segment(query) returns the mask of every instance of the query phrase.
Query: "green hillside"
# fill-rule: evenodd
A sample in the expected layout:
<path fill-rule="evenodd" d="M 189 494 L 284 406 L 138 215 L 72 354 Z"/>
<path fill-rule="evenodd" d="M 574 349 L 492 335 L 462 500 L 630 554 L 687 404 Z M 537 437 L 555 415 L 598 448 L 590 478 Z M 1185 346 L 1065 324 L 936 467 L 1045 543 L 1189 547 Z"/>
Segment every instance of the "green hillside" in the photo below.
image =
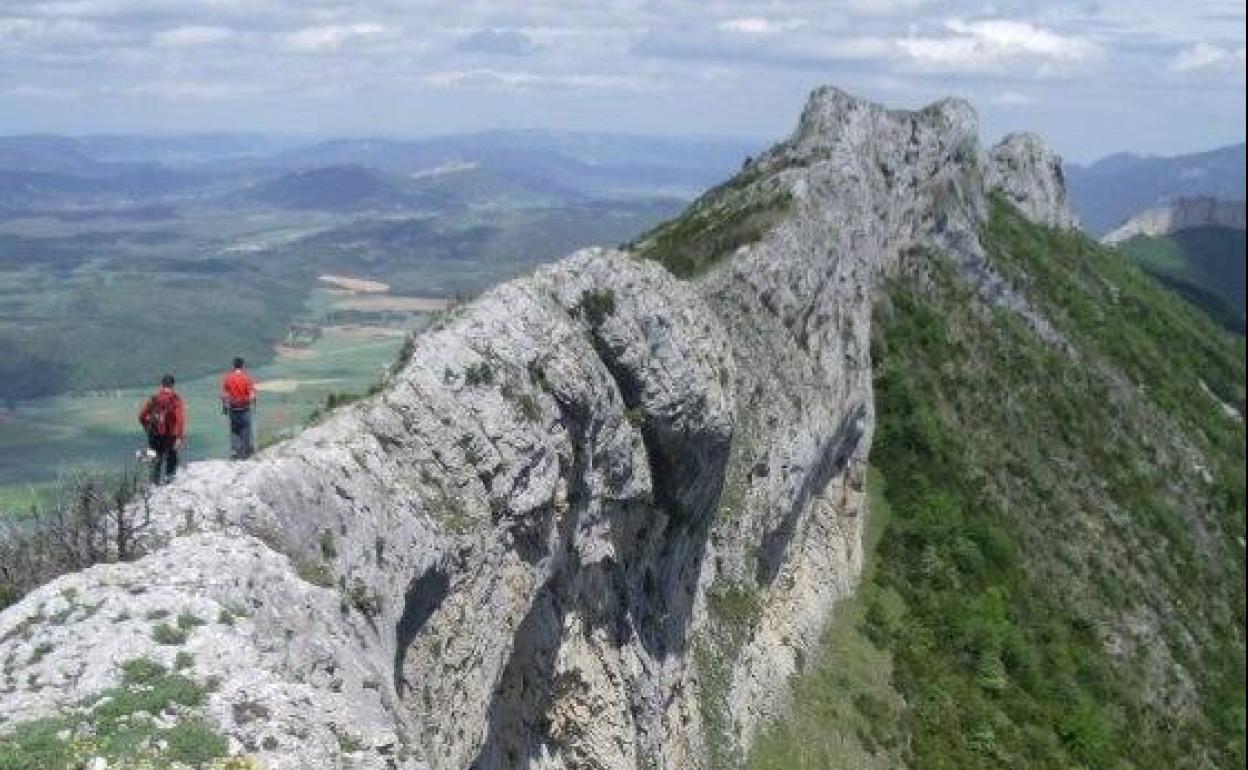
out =
<path fill-rule="evenodd" d="M 1142 268 L 1207 313 L 1219 323 L 1240 334 L 1245 331 L 1245 271 L 1246 235 L 1244 231 L 1221 227 L 1199 227 L 1179 231 L 1163 237 L 1136 236 L 1119 247 L 1122 253 L 1136 261 Z"/>
<path fill-rule="evenodd" d="M 870 529 L 880 531 L 858 594 L 839 609 L 817 658 L 793 683 L 793 717 L 764 731 L 748 763 L 758 769 L 847 768 L 1239 768 L 1245 760 L 1244 427 L 1227 409 L 1244 410 L 1244 345 L 1111 252 L 1084 237 L 1036 228 L 998 200 L 984 234 L 990 259 L 1052 321 L 1071 348 L 1044 343 L 1014 312 L 988 308 L 941 254 L 913 254 L 878 304 L 874 350 L 879 429 L 872 452 Z"/>

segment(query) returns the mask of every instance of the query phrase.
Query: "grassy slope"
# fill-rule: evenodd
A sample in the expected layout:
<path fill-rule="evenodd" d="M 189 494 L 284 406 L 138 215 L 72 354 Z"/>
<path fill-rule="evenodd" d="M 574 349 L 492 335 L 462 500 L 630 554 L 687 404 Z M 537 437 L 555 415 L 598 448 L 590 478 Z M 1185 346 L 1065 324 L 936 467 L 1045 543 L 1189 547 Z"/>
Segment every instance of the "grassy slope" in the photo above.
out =
<path fill-rule="evenodd" d="M 892 686 L 892 656 L 871 641 L 863 631 L 868 606 L 863 591 L 834 607 L 823 642 L 807 673 L 793 682 L 792 719 L 769 728 L 758 740 L 748 766 L 757 770 L 884 770 L 897 766 L 900 734 L 894 728 L 904 710 L 904 702 Z M 891 517 L 882 474 L 874 467 L 868 472 L 869 516 L 864 534 L 863 585 L 870 585 L 878 571 L 877 547 Z"/>
<path fill-rule="evenodd" d="M 1243 231 L 1217 227 L 1200 227 L 1181 231 L 1168 236 L 1158 238 L 1138 236 L 1121 245 L 1120 250 L 1135 261 L 1145 270 L 1204 310 L 1219 323 L 1242 334 L 1244 330 L 1245 274 L 1245 235 Z"/>
<path fill-rule="evenodd" d="M 1200 382 L 1243 411 L 1244 342 L 1232 339 L 1120 258 L 1082 237 L 1035 229 L 998 201 L 984 237 L 995 265 L 1021 285 L 1079 351 L 1077 360 L 1043 343 L 1014 314 L 986 309 L 940 256 L 919 256 L 881 305 L 876 352 L 879 429 L 873 453 L 891 512 L 877 551 L 878 566 L 845 614 L 853 627 L 832 626 L 817 664 L 794 683 L 794 717 L 763 736 L 750 760 L 751 768 L 833 768 L 864 752 L 889 766 L 897 755 L 914 768 L 1120 768 L 1241 767 L 1244 760 L 1244 432 L 1200 386 Z M 860 661 L 892 658 L 891 683 L 854 673 Z M 857 732 L 856 742 L 834 759 L 824 748 L 837 736 Z M 907 705 L 896 719 L 880 707 L 900 694 Z M 862 691 L 847 697 L 843 673 Z"/>
<path fill-rule="evenodd" d="M 686 278 L 697 276 L 709 270 L 740 247 L 757 242 L 787 214 L 792 203 L 790 193 L 776 184 L 774 177 L 765 176 L 755 167 L 750 167 L 732 179 L 706 192 L 677 217 L 662 223 L 643 235 L 635 242 L 624 245 L 641 258 L 658 261 L 677 277 Z"/>

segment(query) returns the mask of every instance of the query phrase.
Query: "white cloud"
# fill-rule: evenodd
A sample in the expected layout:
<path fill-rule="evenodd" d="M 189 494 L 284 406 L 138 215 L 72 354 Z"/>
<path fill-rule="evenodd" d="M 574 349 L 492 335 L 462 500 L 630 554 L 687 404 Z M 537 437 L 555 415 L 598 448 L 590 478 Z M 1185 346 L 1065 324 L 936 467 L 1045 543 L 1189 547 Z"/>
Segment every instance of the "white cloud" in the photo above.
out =
<path fill-rule="evenodd" d="M 257 95 L 264 91 L 263 87 L 255 83 L 244 83 L 170 79 L 150 81 L 119 89 L 110 89 L 114 92 L 129 96 L 150 96 L 175 101 L 206 101 L 226 99 Z"/>
<path fill-rule="evenodd" d="M 775 20 L 762 17 L 752 16 L 726 19 L 719 22 L 717 26 L 721 31 L 754 36 L 769 36 L 799 28 L 805 25 L 805 20 L 797 19 Z"/>
<path fill-rule="evenodd" d="M 1184 74 L 1191 73 L 1207 73 L 1238 72 L 1242 74 L 1245 68 L 1245 46 L 1241 44 L 1238 48 L 1224 47 L 1204 42 L 1199 42 L 1184 49 L 1170 61 L 1168 67 L 1172 72 Z"/>
<path fill-rule="evenodd" d="M 1031 69 L 1033 74 L 1046 75 L 1068 70 L 1072 66 L 1099 58 L 1103 52 L 1095 43 L 1079 37 L 1062 35 L 1026 22 L 999 19 L 970 22 L 953 20 L 946 23 L 946 29 L 952 34 L 942 37 L 909 37 L 898 40 L 897 44 L 902 54 L 921 69 L 934 72 L 995 74 L 1007 69 Z"/>
<path fill-rule="evenodd" d="M 187 25 L 162 30 L 154 36 L 153 41 L 158 47 L 179 48 L 209 45 L 226 41 L 234 36 L 233 30 L 223 27 Z"/>
<path fill-rule="evenodd" d="M 75 19 L 53 19 L 18 17 L 0 18 L 0 45 L 13 45 L 22 44 L 55 46 L 69 44 L 82 44 L 103 43 L 112 37 L 94 23 Z"/>
<path fill-rule="evenodd" d="M 18 84 L 5 89 L 6 93 L 13 96 L 49 100 L 62 100 L 76 98 L 80 95 L 75 90 L 32 84 Z"/>
<path fill-rule="evenodd" d="M 1002 106 L 1022 106 L 1032 104 L 1034 100 L 1026 94 L 1016 91 L 1008 90 L 997 93 L 990 97 L 990 101 L 994 104 Z"/>
<path fill-rule="evenodd" d="M 1244 0 L 1064 0 L 1042 4 L 1013 0 L 714 0 L 704 3 L 639 0 L 540 0 L 524 4 L 508 0 L 45 0 L 0 0 L 0 131 L 36 128 L 89 131 L 96 125 L 144 127 L 145 120 L 304 127 L 306 100 L 338 100 L 337 125 L 373 130 L 378 114 L 420 131 L 518 120 L 500 91 L 523 91 L 535 120 L 653 131 L 767 132 L 779 130 L 808 88 L 827 81 L 880 100 L 911 105 L 946 94 L 976 94 L 989 124 L 999 114 L 1014 123 L 1028 98 L 1047 105 L 1056 97 L 1036 79 L 1061 77 L 1063 111 L 1030 111 L 1035 128 L 1069 130 L 1076 144 L 1098 142 L 1103 147 L 1150 130 L 1162 137 L 1208 135 L 1227 142 L 1243 134 Z M 137 92 L 158 105 L 154 112 L 125 115 L 109 100 L 134 98 Z M 255 83 L 268 98 L 249 100 L 243 112 L 230 103 L 240 84 Z M 1203 98 L 1200 109 L 1163 132 L 1180 94 L 1185 106 Z M 61 111 L 54 94 L 78 94 L 81 109 Z M 1118 115 L 1154 116 L 1126 133 Z M 455 109 L 429 110 L 413 93 L 430 96 Z M 1112 114 L 1100 128 L 1085 127 L 1099 115 Z"/>
<path fill-rule="evenodd" d="M 893 16 L 912 13 L 935 1 L 933 0 L 848 0 L 848 8 L 853 14 L 861 16 Z"/>
<path fill-rule="evenodd" d="M 452 70 L 429 73 L 420 78 L 423 83 L 439 87 L 470 86 L 487 86 L 517 89 L 537 87 L 596 90 L 640 90 L 649 86 L 643 79 L 630 76 L 582 74 L 552 74 L 515 70 L 499 70 L 488 68 L 475 68 L 463 70 Z"/>
<path fill-rule="evenodd" d="M 363 22 L 350 24 L 307 27 L 282 36 L 282 44 L 289 50 L 304 53 L 323 53 L 335 51 L 350 43 L 373 41 L 392 36 L 393 31 L 388 27 L 374 23 Z"/>

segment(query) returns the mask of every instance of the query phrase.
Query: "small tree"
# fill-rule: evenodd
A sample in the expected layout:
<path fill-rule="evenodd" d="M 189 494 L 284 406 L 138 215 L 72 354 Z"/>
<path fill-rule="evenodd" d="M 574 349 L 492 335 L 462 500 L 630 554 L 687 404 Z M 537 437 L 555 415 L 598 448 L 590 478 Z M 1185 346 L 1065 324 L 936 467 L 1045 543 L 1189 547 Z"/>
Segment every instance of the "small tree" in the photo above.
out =
<path fill-rule="evenodd" d="M 138 557 L 138 536 L 151 522 L 142 467 L 132 462 L 118 476 L 79 471 L 63 477 L 51 502 L 43 505 L 35 504 L 29 516 L 0 515 L 0 608 L 10 605 L 38 586 L 61 575 L 82 570 L 95 564 L 129 560 Z"/>

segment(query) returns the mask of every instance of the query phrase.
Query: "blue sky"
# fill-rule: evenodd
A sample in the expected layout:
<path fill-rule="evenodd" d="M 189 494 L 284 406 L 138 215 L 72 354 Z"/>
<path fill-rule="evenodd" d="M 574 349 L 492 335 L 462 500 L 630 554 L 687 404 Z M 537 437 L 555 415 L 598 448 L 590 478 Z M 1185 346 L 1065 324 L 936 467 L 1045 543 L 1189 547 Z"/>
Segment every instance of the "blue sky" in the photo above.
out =
<path fill-rule="evenodd" d="M 828 82 L 893 106 L 917 106 L 945 95 L 963 96 L 977 106 L 986 139 L 1017 128 L 1037 129 L 1071 160 L 1085 160 L 1118 150 L 1172 153 L 1242 141 L 1245 131 L 1245 0 L 1083 0 L 1036 3 L 1011 0 L 785 0 L 678 2 L 631 0 L 457 0 L 0 0 L 0 133 L 43 131 L 67 133 L 253 130 L 318 135 L 407 135 L 518 127 L 777 138 L 790 130 L 808 90 Z"/>

